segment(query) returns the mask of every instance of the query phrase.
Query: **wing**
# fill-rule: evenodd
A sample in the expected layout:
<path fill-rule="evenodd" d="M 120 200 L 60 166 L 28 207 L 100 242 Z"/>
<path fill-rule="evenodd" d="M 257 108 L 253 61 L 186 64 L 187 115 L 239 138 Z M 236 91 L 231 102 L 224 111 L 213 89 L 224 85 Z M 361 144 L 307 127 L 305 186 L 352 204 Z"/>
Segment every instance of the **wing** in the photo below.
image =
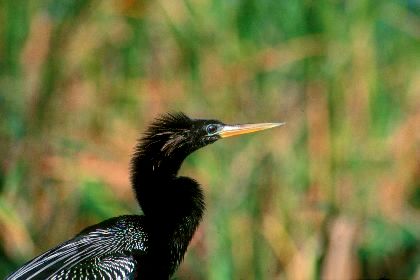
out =
<path fill-rule="evenodd" d="M 137 264 L 135 258 L 145 254 L 147 249 L 148 237 L 143 216 L 122 216 L 113 218 L 86 229 L 74 238 L 50 250 L 30 261 L 7 278 L 7 280 L 28 279 L 82 279 L 74 275 L 80 275 L 79 273 L 86 272 L 93 276 L 114 275 L 123 275 L 126 277 L 112 277 L 109 279 L 131 279 L 135 273 Z"/>
<path fill-rule="evenodd" d="M 109 256 L 107 257 L 90 259 L 77 264 L 69 269 L 63 270 L 53 276 L 47 279 L 55 280 L 74 279 L 125 279 L 130 280 L 134 278 L 136 272 L 136 268 L 137 262 L 134 257 L 130 256 Z"/>

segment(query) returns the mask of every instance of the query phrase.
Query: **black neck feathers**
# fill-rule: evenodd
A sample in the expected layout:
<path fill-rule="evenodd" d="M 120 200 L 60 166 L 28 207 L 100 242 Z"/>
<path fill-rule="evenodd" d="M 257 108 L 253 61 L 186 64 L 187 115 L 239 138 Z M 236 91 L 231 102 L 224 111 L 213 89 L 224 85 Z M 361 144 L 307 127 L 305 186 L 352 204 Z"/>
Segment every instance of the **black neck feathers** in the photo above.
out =
<path fill-rule="evenodd" d="M 199 184 L 190 178 L 176 176 L 183 161 L 189 154 L 199 147 L 192 144 L 191 135 L 195 122 L 182 113 L 165 115 L 152 124 L 137 145 L 131 164 L 131 180 L 137 199 L 150 226 L 151 232 L 151 251 L 158 259 L 165 255 L 168 259 L 169 267 L 161 269 L 173 272 L 181 260 L 194 233 L 202 217 L 204 209 L 204 198 Z"/>

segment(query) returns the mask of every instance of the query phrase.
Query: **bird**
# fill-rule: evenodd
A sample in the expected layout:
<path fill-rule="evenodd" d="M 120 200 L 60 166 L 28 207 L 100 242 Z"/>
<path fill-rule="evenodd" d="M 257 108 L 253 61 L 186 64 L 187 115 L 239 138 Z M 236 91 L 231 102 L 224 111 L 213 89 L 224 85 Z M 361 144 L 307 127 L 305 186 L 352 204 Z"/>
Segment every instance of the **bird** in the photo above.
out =
<path fill-rule="evenodd" d="M 205 208 L 203 191 L 197 180 L 177 174 L 185 158 L 195 151 L 220 139 L 259 131 L 283 125 L 285 123 L 265 123 L 234 125 L 227 125 L 217 120 L 207 119 L 193 119 L 181 112 L 163 114 L 154 120 L 136 144 L 131 161 L 130 179 L 134 194 L 143 213 L 142 215 L 125 215 L 108 219 L 95 225 L 87 227 L 73 238 L 51 249 L 29 261 L 8 276 L 7 280 L 49 279 L 53 280 L 68 279 L 170 279 L 180 264 L 191 240 L 202 219 Z"/>

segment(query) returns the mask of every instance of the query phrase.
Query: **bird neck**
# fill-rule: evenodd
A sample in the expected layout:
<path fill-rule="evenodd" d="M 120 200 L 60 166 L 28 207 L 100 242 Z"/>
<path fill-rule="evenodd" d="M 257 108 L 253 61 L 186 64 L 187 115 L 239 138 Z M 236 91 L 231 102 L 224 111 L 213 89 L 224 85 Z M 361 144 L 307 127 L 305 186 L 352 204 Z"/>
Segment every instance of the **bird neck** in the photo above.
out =
<path fill-rule="evenodd" d="M 150 229 L 150 253 L 149 260 L 154 273 L 158 270 L 167 275 L 171 275 L 179 265 L 194 234 L 201 220 L 204 210 L 204 199 L 202 191 L 197 182 L 187 177 L 176 176 L 184 158 L 176 157 L 158 157 L 156 153 L 152 156 L 146 153 L 138 153 L 133 159 L 133 163 L 132 181 L 134 190 Z"/>
<path fill-rule="evenodd" d="M 132 182 L 135 192 L 136 192 L 142 188 L 142 185 L 148 185 L 152 184 L 156 185 L 157 182 L 171 180 L 177 177 L 178 172 L 181 167 L 182 163 L 186 156 L 166 156 L 159 152 L 151 152 L 145 151 L 138 154 L 133 158 L 132 165 Z"/>
<path fill-rule="evenodd" d="M 132 184 L 136 197 L 145 216 L 166 224 L 170 226 L 176 227 L 186 218 L 199 222 L 204 208 L 202 191 L 199 185 L 193 180 L 186 177 L 178 177 L 177 174 L 186 155 L 164 155 L 158 152 L 153 152 L 149 153 L 143 149 L 134 156 L 132 163 Z"/>

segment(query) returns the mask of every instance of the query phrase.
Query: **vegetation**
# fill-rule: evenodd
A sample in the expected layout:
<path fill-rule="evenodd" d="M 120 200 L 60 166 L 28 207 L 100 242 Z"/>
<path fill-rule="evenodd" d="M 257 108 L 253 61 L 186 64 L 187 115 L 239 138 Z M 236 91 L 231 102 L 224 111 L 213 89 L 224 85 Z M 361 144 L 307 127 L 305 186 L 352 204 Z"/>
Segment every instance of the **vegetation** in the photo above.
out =
<path fill-rule="evenodd" d="M 189 157 L 182 171 L 203 184 L 207 197 L 206 216 L 190 247 L 185 260 L 177 274 L 178 279 L 285 279 L 418 278 L 420 258 L 420 156 L 419 152 L 420 94 L 420 8 L 418 1 L 402 0 L 304 1 L 253 0 L 233 1 L 218 0 L 106 1 L 83 0 L 42 1 L 1 0 L 0 8 L 0 279 L 30 258 L 71 237 L 86 226 L 116 215 L 140 212 L 129 187 L 129 157 L 138 135 L 153 118 L 166 111 L 183 111 L 193 117 L 216 118 L 228 123 L 286 121 L 288 125 L 276 130 L 217 143 Z"/>

